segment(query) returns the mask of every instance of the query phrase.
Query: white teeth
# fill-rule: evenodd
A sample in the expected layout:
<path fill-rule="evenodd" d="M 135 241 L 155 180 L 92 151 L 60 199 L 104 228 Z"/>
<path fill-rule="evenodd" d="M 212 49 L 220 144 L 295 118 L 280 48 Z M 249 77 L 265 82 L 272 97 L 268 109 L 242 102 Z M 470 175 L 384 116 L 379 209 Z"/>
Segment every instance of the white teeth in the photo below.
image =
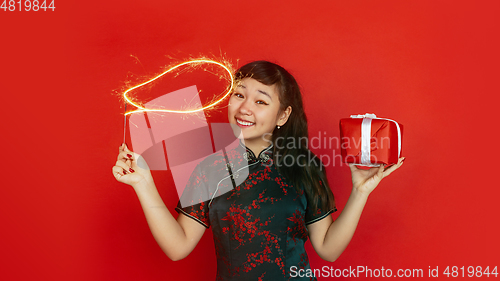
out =
<path fill-rule="evenodd" d="M 237 122 L 238 123 L 245 126 L 249 126 L 254 124 L 254 123 L 242 121 L 238 119 L 236 120 Z"/>

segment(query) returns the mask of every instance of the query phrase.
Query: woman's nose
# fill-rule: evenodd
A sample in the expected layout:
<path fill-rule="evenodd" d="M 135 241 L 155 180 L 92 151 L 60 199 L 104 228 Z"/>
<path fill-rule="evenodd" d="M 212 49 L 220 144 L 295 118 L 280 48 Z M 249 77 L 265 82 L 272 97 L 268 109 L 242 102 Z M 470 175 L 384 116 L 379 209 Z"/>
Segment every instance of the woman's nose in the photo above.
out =
<path fill-rule="evenodd" d="M 246 101 L 242 102 L 239 108 L 239 111 L 241 114 L 250 115 L 252 111 L 251 112 L 251 107 L 248 100 L 244 100 Z"/>

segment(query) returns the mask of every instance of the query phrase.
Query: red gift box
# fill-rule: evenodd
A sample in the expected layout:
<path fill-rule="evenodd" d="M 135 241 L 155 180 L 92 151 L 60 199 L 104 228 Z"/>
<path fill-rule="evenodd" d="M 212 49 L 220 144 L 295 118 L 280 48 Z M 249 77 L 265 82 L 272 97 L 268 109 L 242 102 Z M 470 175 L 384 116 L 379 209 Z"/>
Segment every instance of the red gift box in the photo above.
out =
<path fill-rule="evenodd" d="M 388 165 L 397 163 L 400 156 L 401 158 L 402 138 L 402 132 L 403 126 L 395 121 L 390 119 L 382 118 L 378 118 L 373 114 L 367 114 L 363 115 L 352 115 L 351 118 L 345 118 L 340 120 L 341 143 L 341 153 L 344 163 L 354 163 L 358 165 L 372 167 L 384 164 Z"/>

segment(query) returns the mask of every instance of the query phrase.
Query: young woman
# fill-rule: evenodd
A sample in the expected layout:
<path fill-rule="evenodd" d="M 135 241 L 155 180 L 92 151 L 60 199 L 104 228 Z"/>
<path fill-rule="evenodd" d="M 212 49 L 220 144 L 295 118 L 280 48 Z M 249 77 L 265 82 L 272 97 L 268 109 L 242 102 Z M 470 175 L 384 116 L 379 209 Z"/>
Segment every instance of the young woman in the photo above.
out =
<path fill-rule="evenodd" d="M 351 195 L 344 209 L 335 222 L 330 214 L 336 210 L 333 195 L 329 187 L 322 164 L 309 150 L 307 144 L 308 129 L 299 88 L 294 78 L 281 66 L 265 61 L 256 61 L 239 68 L 235 75 L 237 83 L 229 101 L 228 112 L 229 123 L 241 130 L 237 133 L 242 142 L 238 148 L 211 156 L 198 165 L 192 175 L 176 209 L 179 214 L 176 220 L 165 206 L 157 191 L 150 172 L 136 163 L 140 159 L 123 144 L 119 149 L 118 159 L 113 169 L 113 174 L 118 181 L 131 185 L 137 194 L 154 238 L 170 259 L 179 260 L 187 256 L 194 248 L 207 228 L 212 227 L 217 259 L 217 280 L 278 280 L 299 279 L 298 270 L 310 268 L 304 245 L 308 238 L 319 256 L 328 261 L 334 262 L 350 242 L 369 194 L 373 191 L 380 181 L 402 165 L 404 157 L 395 165 L 364 170 L 350 164 L 353 186 Z M 237 179 L 243 169 L 248 170 L 243 179 Z"/>

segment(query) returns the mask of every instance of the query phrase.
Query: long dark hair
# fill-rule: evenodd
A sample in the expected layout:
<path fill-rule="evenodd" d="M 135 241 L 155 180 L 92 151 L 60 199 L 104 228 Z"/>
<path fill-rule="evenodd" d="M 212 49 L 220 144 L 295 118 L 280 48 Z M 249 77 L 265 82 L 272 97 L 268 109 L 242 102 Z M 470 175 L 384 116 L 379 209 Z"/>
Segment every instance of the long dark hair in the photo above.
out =
<path fill-rule="evenodd" d="M 317 206 L 326 211 L 335 208 L 334 198 L 327 180 L 325 170 L 321 161 L 308 148 L 308 128 L 307 119 L 304 110 L 301 92 L 298 84 L 293 76 L 281 66 L 267 61 L 254 61 L 243 66 L 236 71 L 235 75 L 236 81 L 246 78 L 252 78 L 268 86 L 275 85 L 279 93 L 280 109 L 280 113 L 290 106 L 292 110 L 288 120 L 280 129 L 275 128 L 273 132 L 272 139 L 274 146 L 273 154 L 274 160 L 279 172 L 286 178 L 298 189 L 303 185 L 306 192 L 306 196 L 310 196 Z"/>

